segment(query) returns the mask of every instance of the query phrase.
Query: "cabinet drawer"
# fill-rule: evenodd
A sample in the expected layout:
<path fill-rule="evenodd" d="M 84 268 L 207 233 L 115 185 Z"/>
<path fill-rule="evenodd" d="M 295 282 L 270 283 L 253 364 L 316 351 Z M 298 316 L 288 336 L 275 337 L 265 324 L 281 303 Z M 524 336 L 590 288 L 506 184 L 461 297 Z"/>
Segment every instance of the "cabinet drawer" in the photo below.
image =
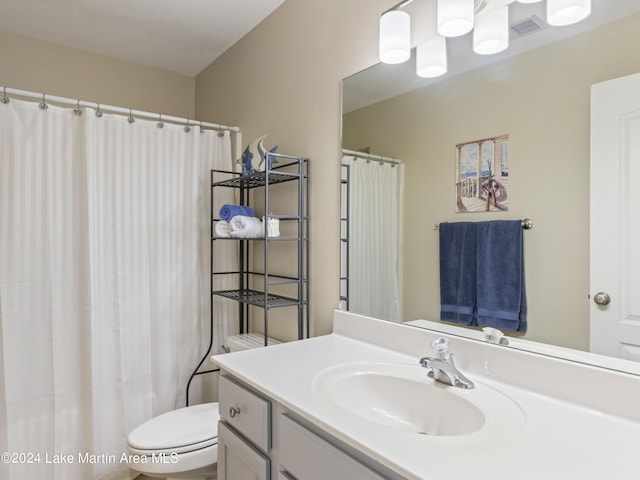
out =
<path fill-rule="evenodd" d="M 296 479 L 313 480 L 340 479 L 359 480 L 385 480 L 385 478 L 367 467 L 341 450 L 285 415 L 281 415 L 280 420 L 279 446 L 281 453 L 280 466 Z"/>
<path fill-rule="evenodd" d="M 228 376 L 219 376 L 219 401 L 220 417 L 248 439 L 264 452 L 268 452 L 271 446 L 270 421 L 271 410 L 269 401 L 246 389 Z"/>
<path fill-rule="evenodd" d="M 270 477 L 270 461 L 252 446 L 239 437 L 229 428 L 220 422 L 218 426 L 219 430 L 218 453 L 218 480 L 268 480 Z"/>

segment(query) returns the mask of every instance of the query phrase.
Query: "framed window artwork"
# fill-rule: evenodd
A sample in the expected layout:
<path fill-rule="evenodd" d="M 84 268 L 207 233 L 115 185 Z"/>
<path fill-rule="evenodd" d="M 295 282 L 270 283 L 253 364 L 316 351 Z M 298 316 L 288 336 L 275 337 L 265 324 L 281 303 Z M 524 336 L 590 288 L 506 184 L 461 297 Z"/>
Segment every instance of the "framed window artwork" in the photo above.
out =
<path fill-rule="evenodd" d="M 476 212 L 509 211 L 509 136 L 506 134 L 495 137 L 461 143 L 456 146 L 456 212 Z"/>

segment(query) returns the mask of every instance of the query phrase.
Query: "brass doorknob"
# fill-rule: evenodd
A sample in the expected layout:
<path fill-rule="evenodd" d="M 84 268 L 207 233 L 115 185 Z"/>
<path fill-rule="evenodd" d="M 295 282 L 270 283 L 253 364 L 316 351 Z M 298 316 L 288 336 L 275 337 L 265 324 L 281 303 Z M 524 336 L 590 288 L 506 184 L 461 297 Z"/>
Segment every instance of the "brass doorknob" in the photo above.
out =
<path fill-rule="evenodd" d="M 602 292 L 598 292 L 594 297 L 594 301 L 597 305 L 604 306 L 609 304 L 611 300 L 610 296 L 606 293 Z"/>

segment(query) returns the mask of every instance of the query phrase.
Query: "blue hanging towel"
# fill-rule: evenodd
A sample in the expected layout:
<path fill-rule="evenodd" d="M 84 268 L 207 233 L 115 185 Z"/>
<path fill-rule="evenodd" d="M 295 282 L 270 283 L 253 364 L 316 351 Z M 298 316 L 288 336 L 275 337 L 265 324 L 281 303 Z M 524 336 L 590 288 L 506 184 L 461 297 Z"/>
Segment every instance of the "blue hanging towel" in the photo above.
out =
<path fill-rule="evenodd" d="M 477 266 L 476 270 L 477 284 L 477 325 L 522 332 L 527 329 L 526 316 L 527 311 L 525 285 L 523 243 L 523 229 L 519 220 L 512 221 L 497 221 L 479 222 L 477 228 Z"/>
<path fill-rule="evenodd" d="M 441 320 L 468 325 L 475 325 L 476 283 L 476 272 L 477 228 L 475 222 L 456 222 L 452 223 L 441 223 L 439 227 L 440 259 L 440 280 Z"/>
<path fill-rule="evenodd" d="M 254 209 L 248 206 L 236 205 L 225 204 L 220 208 L 219 213 L 221 219 L 228 222 L 234 217 L 240 215 L 251 217 L 255 217 Z"/>

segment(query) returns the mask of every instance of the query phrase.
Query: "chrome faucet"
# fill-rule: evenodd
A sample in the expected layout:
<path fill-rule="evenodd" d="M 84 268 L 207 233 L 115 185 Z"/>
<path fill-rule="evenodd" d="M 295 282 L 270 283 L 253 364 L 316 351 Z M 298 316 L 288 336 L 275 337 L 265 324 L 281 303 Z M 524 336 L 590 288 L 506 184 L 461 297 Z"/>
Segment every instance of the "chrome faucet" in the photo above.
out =
<path fill-rule="evenodd" d="M 419 363 L 430 371 L 427 375 L 437 381 L 453 386 L 468 389 L 474 388 L 473 382 L 464 376 L 456 367 L 453 360 L 454 355 L 449 352 L 449 342 L 446 338 L 442 337 L 432 342 L 431 347 L 436 353 L 436 357 L 425 357 L 420 359 Z"/>

